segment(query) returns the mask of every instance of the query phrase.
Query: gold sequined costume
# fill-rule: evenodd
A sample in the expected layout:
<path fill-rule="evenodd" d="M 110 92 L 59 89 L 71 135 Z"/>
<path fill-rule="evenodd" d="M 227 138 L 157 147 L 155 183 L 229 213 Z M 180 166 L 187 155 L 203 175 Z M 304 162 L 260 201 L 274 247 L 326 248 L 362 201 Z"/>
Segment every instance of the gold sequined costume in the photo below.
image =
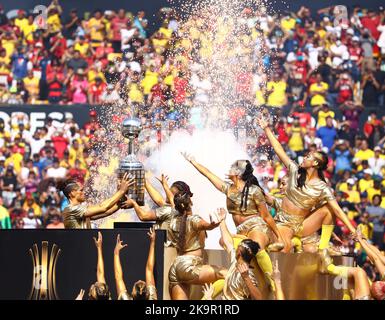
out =
<path fill-rule="evenodd" d="M 230 257 L 231 261 L 231 265 L 226 275 L 224 285 L 222 297 L 223 300 L 250 300 L 250 293 L 241 275 L 237 269 L 236 251 L 234 247 L 231 252 Z M 252 267 L 250 267 L 248 272 L 251 280 L 254 285 L 257 286 L 257 281 L 254 273 Z"/>
<path fill-rule="evenodd" d="M 222 187 L 222 191 L 226 196 L 226 203 L 228 212 L 233 215 L 250 216 L 250 218 L 244 221 L 244 222 L 237 226 L 237 233 L 247 236 L 252 230 L 256 230 L 262 232 L 266 234 L 271 238 L 272 234 L 270 228 L 260 215 L 258 211 L 258 204 L 265 201 L 261 188 L 255 185 L 250 186 L 247 201 L 247 205 L 246 209 L 240 210 L 242 199 L 242 192 L 238 192 L 234 193 L 230 192 L 231 183 L 226 182 Z"/>
<path fill-rule="evenodd" d="M 203 251 L 205 243 L 206 233 L 198 229 L 198 227 L 202 219 L 199 215 L 189 215 L 186 220 L 185 239 L 183 254 L 177 257 L 170 268 L 169 273 L 169 282 L 171 287 L 179 283 L 189 283 L 194 280 L 198 279 L 203 264 L 203 260 L 201 257 L 193 255 L 188 255 L 189 252 L 195 251 L 201 249 Z M 171 245 L 178 248 L 179 228 L 182 217 L 180 216 L 173 216 L 170 221 L 169 234 Z M 220 269 L 214 266 L 213 267 L 218 273 Z"/>
<path fill-rule="evenodd" d="M 286 196 L 293 204 L 302 209 L 307 210 L 311 210 L 314 208 L 319 207 L 320 202 L 326 202 L 335 200 L 334 194 L 332 189 L 328 186 L 326 182 L 320 180 L 305 184 L 302 188 L 299 188 L 297 183 L 299 166 L 294 162 L 290 162 L 288 169 L 288 184 L 285 192 Z"/>
<path fill-rule="evenodd" d="M 91 228 L 90 224 L 89 219 L 86 218 L 85 215 L 87 211 L 87 207 L 86 203 L 81 203 L 83 204 L 73 205 L 69 205 L 64 209 L 62 213 L 63 217 L 63 222 L 66 229 L 86 229 Z"/>

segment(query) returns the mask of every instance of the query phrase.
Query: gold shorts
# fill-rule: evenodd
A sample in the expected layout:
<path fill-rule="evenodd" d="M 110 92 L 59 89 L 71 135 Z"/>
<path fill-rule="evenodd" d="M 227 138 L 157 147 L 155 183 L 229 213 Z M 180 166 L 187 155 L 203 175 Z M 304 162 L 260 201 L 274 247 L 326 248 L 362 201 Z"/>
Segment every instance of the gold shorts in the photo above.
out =
<path fill-rule="evenodd" d="M 282 210 L 280 210 L 274 218 L 277 226 L 281 226 L 290 228 L 294 233 L 294 235 L 300 236 L 301 233 L 303 229 L 303 223 L 305 219 L 303 216 L 296 215 L 292 215 L 287 213 Z"/>
<path fill-rule="evenodd" d="M 248 236 L 248 234 L 252 231 L 259 231 L 269 236 L 270 239 L 271 232 L 270 228 L 262 218 L 263 217 L 256 216 L 251 218 L 250 218 L 245 221 L 239 225 L 237 227 L 237 234 Z"/>
<path fill-rule="evenodd" d="M 171 286 L 175 285 L 179 283 L 186 283 L 190 282 L 199 278 L 200 272 L 203 265 L 203 260 L 201 257 L 190 255 L 186 255 L 182 256 L 178 256 L 175 260 L 170 268 L 168 278 L 169 276 L 169 282 Z"/>

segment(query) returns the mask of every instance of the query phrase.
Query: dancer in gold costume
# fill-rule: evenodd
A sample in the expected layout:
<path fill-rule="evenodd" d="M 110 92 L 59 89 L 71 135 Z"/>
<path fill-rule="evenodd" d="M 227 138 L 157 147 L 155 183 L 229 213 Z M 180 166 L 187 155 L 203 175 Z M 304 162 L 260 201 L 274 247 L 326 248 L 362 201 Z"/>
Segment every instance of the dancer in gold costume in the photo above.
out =
<path fill-rule="evenodd" d="M 274 283 L 271 277 L 273 268 L 269 255 L 264 249 L 273 240 L 272 231 L 276 236 L 278 241 L 274 246 L 281 250 L 285 245 L 280 232 L 276 225 L 274 220 L 267 209 L 263 191 L 259 185 L 257 178 L 253 174 L 253 169 L 249 160 L 238 160 L 232 165 L 228 176 L 232 183 L 224 181 L 214 174 L 208 169 L 199 163 L 191 156 L 184 153 L 183 156 L 220 191 L 226 195 L 227 210 L 232 216 L 237 229 L 237 234 L 243 235 L 252 240 L 258 243 L 261 249 L 256 255 L 258 263 L 263 272 L 268 278 L 270 286 L 274 291 Z"/>
<path fill-rule="evenodd" d="M 168 186 L 167 177 L 162 174 L 160 179 L 158 179 L 161 183 L 163 187 L 166 194 L 166 199 L 164 199 L 160 193 L 150 182 L 147 173 L 145 187 L 147 191 L 152 199 L 159 207 L 152 210 L 146 210 L 138 205 L 135 200 L 131 199 L 127 199 L 125 202 L 125 206 L 134 209 L 138 217 L 141 221 L 155 221 L 159 227 L 167 231 L 167 237 L 166 246 L 170 246 L 171 244 L 169 237 L 169 227 L 171 219 L 177 212 L 174 208 L 173 198 L 176 193 L 180 192 L 189 194 L 192 198 L 193 194 L 189 187 L 185 182 L 181 181 L 177 181 L 172 184 L 171 187 Z"/>
<path fill-rule="evenodd" d="M 262 117 L 256 120 L 258 124 L 264 131 L 277 155 L 288 170 L 288 185 L 285 196 L 282 201 L 282 211 L 286 220 L 290 222 L 297 221 L 297 223 L 290 223 L 282 229 L 285 240 L 290 242 L 295 235 L 306 236 L 311 235 L 322 227 L 319 249 L 322 256 L 325 251 L 322 250 L 329 247 L 329 242 L 332 235 L 334 226 L 333 222 L 334 216 L 338 217 L 349 229 L 350 233 L 355 233 L 355 229 L 335 199 L 333 190 L 326 183 L 323 172 L 327 168 L 328 158 L 325 153 L 316 151 L 307 153 L 300 167 L 288 157 L 283 148 L 269 127 L 267 120 Z M 321 268 L 320 272 L 328 272 L 332 274 L 340 275 L 332 270 Z M 311 211 L 323 202 L 326 203 L 315 211 Z"/>
<path fill-rule="evenodd" d="M 62 212 L 65 229 L 83 229 L 90 228 L 89 220 L 95 220 L 107 217 L 120 209 L 119 202 L 124 196 L 128 189 L 136 181 L 130 175 L 126 173 L 120 182 L 119 190 L 110 198 L 97 205 L 91 205 L 87 206 L 85 202 L 86 200 L 83 188 L 80 184 L 73 180 L 60 181 L 58 184 L 58 189 L 62 191 L 69 201 L 69 205 Z"/>
<path fill-rule="evenodd" d="M 169 271 L 170 295 L 173 300 L 187 300 L 189 296 L 190 285 L 194 284 L 201 285 L 215 281 L 219 279 L 223 279 L 227 270 L 215 266 L 207 265 L 203 265 L 203 254 L 205 243 L 206 231 L 212 230 L 218 226 L 225 217 L 221 215 L 218 216 L 218 221 L 214 221 L 210 215 L 210 222 L 203 220 L 200 216 L 192 214 L 192 202 L 189 194 L 177 193 L 174 198 L 175 208 L 178 212 L 178 215 L 173 216 L 170 222 L 170 239 L 173 245 L 177 250 L 178 255 L 174 261 Z"/>

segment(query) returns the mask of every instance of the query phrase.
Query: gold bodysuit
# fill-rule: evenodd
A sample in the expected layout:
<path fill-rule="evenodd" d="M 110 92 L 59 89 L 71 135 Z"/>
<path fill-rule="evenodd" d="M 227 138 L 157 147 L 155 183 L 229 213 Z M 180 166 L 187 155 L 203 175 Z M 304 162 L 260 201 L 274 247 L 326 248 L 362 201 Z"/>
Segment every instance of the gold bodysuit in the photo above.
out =
<path fill-rule="evenodd" d="M 90 220 L 85 217 L 85 213 L 87 212 L 87 206 L 84 202 L 83 204 L 73 205 L 75 206 L 69 205 L 64 209 L 62 213 L 63 217 L 63 222 L 66 229 L 85 229 L 90 228 L 89 221 Z"/>
<path fill-rule="evenodd" d="M 287 227 L 291 229 L 294 233 L 294 235 L 300 236 L 303 226 L 303 222 L 305 218 L 304 216 L 297 215 L 293 215 L 289 214 L 282 210 L 282 199 L 274 197 L 273 203 L 272 207 L 276 209 L 276 214 L 274 218 L 275 221 L 277 226 Z"/>
<path fill-rule="evenodd" d="M 282 210 L 282 198 L 274 197 L 272 207 L 275 208 L 276 212 L 274 219 L 276 222 L 277 226 L 282 226 L 290 228 L 294 232 L 294 236 L 300 237 L 302 245 L 314 244 L 318 245 L 320 238 L 317 232 L 305 237 L 301 237 L 301 233 L 303 228 L 303 222 L 305 217 L 297 215 L 291 215 Z M 326 203 L 321 203 L 321 205 L 317 206 L 313 211 L 325 204 Z"/>
<path fill-rule="evenodd" d="M 222 191 L 226 196 L 226 203 L 228 212 L 233 215 L 250 216 L 255 216 L 249 218 L 239 225 L 237 227 L 237 233 L 247 236 L 249 232 L 253 230 L 257 230 L 266 234 L 270 237 L 271 235 L 271 231 L 269 227 L 263 219 L 259 214 L 258 208 L 258 204 L 265 201 L 261 188 L 255 185 L 250 185 L 247 201 L 247 208 L 240 210 L 240 207 L 242 199 L 242 192 L 238 192 L 234 193 L 230 192 L 231 183 L 225 182 L 222 186 Z"/>
<path fill-rule="evenodd" d="M 172 265 L 168 274 L 168 278 L 171 286 L 181 282 L 188 282 L 198 278 L 203 265 L 203 259 L 200 257 L 192 255 L 181 255 L 177 257 Z M 197 215 L 191 215 L 187 217 L 186 224 L 186 231 L 184 251 L 186 253 L 204 248 L 206 234 L 204 231 L 198 230 L 198 226 L 202 218 Z M 179 227 L 182 217 L 180 216 L 175 216 L 170 219 L 169 234 L 170 238 L 169 239 L 172 246 L 177 248 L 179 233 Z"/>
<path fill-rule="evenodd" d="M 226 275 L 225 280 L 222 297 L 223 300 L 249 300 L 251 299 L 249 290 L 246 285 L 241 275 L 237 269 L 236 250 L 232 249 L 230 256 L 231 264 Z M 249 276 L 253 284 L 257 287 L 257 281 L 254 273 L 251 268 L 248 269 Z"/>
<path fill-rule="evenodd" d="M 316 207 L 321 202 L 327 202 L 335 200 L 334 194 L 332 189 L 327 185 L 327 183 L 321 180 L 305 184 L 302 188 L 299 188 L 297 184 L 298 172 L 299 167 L 295 162 L 291 161 L 288 168 L 288 183 L 287 188 L 285 193 L 287 197 L 293 204 L 302 209 L 306 210 L 310 210 Z"/>
<path fill-rule="evenodd" d="M 203 260 L 201 257 L 192 255 L 179 255 L 175 260 L 169 270 L 169 282 L 171 286 L 181 283 L 187 283 L 198 278 L 203 264 Z M 199 230 L 198 226 L 202 220 L 200 216 L 196 215 L 188 215 L 186 222 L 185 240 L 184 253 L 186 253 L 200 249 L 204 249 L 205 239 L 206 235 L 204 231 Z M 170 221 L 169 233 L 171 245 L 177 248 L 179 233 L 179 227 L 182 217 L 180 216 L 173 216 Z"/>
<path fill-rule="evenodd" d="M 172 244 L 170 232 L 170 222 L 172 217 L 176 214 L 177 214 L 177 211 L 168 204 L 164 205 L 155 209 L 156 218 L 156 222 L 160 229 L 166 230 L 167 235 L 167 239 L 165 245 L 167 247 L 173 246 Z"/>

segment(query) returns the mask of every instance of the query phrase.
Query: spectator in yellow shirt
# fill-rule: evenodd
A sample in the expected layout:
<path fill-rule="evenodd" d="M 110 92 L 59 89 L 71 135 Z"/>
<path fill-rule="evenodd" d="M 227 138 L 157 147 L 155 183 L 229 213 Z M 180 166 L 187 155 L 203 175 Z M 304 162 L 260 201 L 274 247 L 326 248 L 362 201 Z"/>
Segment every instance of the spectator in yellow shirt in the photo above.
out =
<path fill-rule="evenodd" d="M 355 155 L 353 161 L 354 162 L 358 165 L 362 163 L 363 160 L 367 160 L 368 161 L 369 159 L 374 157 L 375 155 L 373 150 L 369 149 L 368 144 L 369 143 L 365 140 L 362 140 L 361 144 L 360 145 L 359 150 Z"/>
<path fill-rule="evenodd" d="M 368 195 L 368 199 L 371 204 L 373 201 L 373 197 L 376 195 L 381 195 L 381 179 L 380 181 L 377 177 L 376 179 L 375 177 L 373 186 L 368 188 L 366 191 Z"/>
<path fill-rule="evenodd" d="M 42 210 L 41 207 L 37 204 L 32 194 L 27 194 L 26 199 L 26 200 L 23 206 L 23 211 L 24 209 L 27 213 L 30 209 L 33 209 L 36 217 L 37 215 L 39 218 L 42 214 Z"/>
<path fill-rule="evenodd" d="M 322 81 L 322 77 L 321 74 L 317 74 L 316 77 L 316 82 L 311 85 L 309 89 L 309 93 L 311 98 L 310 103 L 312 107 L 320 106 L 326 103 L 327 91 L 328 93 L 329 86 L 328 84 Z"/>
<path fill-rule="evenodd" d="M 56 33 L 61 31 L 62 30 L 62 26 L 60 18 L 58 9 L 54 7 L 53 7 L 48 10 L 47 26 L 50 33 Z"/>
<path fill-rule="evenodd" d="M 282 18 L 281 22 L 281 26 L 283 30 L 287 32 L 295 29 L 296 21 L 297 20 L 292 17 L 291 17 L 289 13 L 284 17 Z"/>
<path fill-rule="evenodd" d="M 88 23 L 88 29 L 93 47 L 98 47 L 102 41 L 103 41 L 105 36 L 106 30 L 105 22 L 102 16 L 102 12 L 100 10 L 96 10 L 94 13 L 94 17 L 89 20 Z"/>
<path fill-rule="evenodd" d="M 35 23 L 34 24 L 34 19 L 33 15 L 29 15 L 26 24 L 23 24 L 23 26 L 21 29 L 24 39 L 25 40 L 29 43 L 31 43 L 33 40 L 33 33 L 36 31 L 37 27 Z"/>
<path fill-rule="evenodd" d="M 293 123 L 292 126 L 288 127 L 287 130 L 287 134 L 289 138 L 288 145 L 291 150 L 297 153 L 303 152 L 304 148 L 304 136 L 306 132 L 306 129 L 301 126 L 298 117 L 294 117 Z"/>
<path fill-rule="evenodd" d="M 15 20 L 15 26 L 19 27 L 20 30 L 23 30 L 24 26 L 28 24 L 28 20 L 25 16 L 25 11 L 23 10 L 18 10 L 17 14 L 17 18 Z"/>
<path fill-rule="evenodd" d="M 29 95 L 28 100 L 29 103 L 34 104 L 39 94 L 39 84 L 40 80 L 36 77 L 34 75 L 33 71 L 29 69 L 27 77 L 26 76 L 23 80 L 24 86 L 27 91 Z"/>
<path fill-rule="evenodd" d="M 326 126 L 326 118 L 330 117 L 333 119 L 335 119 L 335 112 L 331 110 L 330 109 L 329 104 L 330 103 L 326 102 L 320 106 L 314 108 L 313 110 L 314 114 L 317 114 L 317 128 L 320 128 Z"/>
<path fill-rule="evenodd" d="M 363 178 L 359 180 L 359 189 L 361 193 L 362 193 L 368 190 L 369 188 L 374 186 L 374 181 L 372 177 L 373 173 L 371 169 L 365 169 L 363 173 L 364 173 L 364 177 Z"/>
<path fill-rule="evenodd" d="M 354 190 L 355 184 L 355 183 L 354 179 L 351 178 L 347 180 L 347 190 L 343 191 L 348 195 L 348 198 L 346 200 L 351 203 L 357 204 L 361 202 L 360 195 L 360 193 L 356 190 Z"/>
<path fill-rule="evenodd" d="M 287 104 L 287 93 L 286 95 L 287 87 L 287 82 L 283 79 L 282 78 L 282 74 L 276 73 L 274 73 L 273 76 L 272 80 L 267 83 L 266 95 L 267 97 L 267 103 L 266 103 L 268 107 L 279 108 L 281 108 Z"/>
<path fill-rule="evenodd" d="M 72 167 L 75 165 L 75 160 L 78 159 L 78 160 L 83 161 L 83 148 L 84 147 L 80 146 L 79 142 L 80 141 L 74 140 L 72 145 L 70 149 L 69 150 L 69 162 Z"/>
<path fill-rule="evenodd" d="M 143 88 L 143 92 L 145 95 L 149 95 L 151 92 L 152 87 L 158 83 L 158 73 L 156 72 L 154 67 L 152 67 L 144 73 L 146 74 L 141 82 L 141 87 Z"/>
<path fill-rule="evenodd" d="M 84 36 L 80 36 L 76 42 L 74 46 L 74 50 L 77 51 L 79 51 L 82 57 L 84 57 L 86 56 L 88 51 L 90 47 L 90 45 L 86 40 Z"/>

